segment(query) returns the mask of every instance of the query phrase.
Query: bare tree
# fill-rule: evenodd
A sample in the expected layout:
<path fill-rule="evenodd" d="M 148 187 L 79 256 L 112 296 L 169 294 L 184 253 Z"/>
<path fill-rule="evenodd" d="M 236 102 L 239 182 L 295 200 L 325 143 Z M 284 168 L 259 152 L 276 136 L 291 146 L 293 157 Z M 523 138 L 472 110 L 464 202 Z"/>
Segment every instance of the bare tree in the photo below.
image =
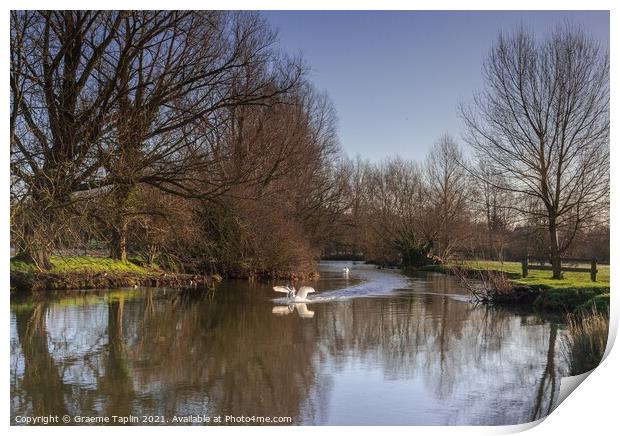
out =
<path fill-rule="evenodd" d="M 95 218 L 107 222 L 114 257 L 126 259 L 126 228 L 138 208 L 133 201 L 138 184 L 148 184 L 168 193 L 184 197 L 212 198 L 239 184 L 268 178 L 270 173 L 248 169 L 253 163 L 260 167 L 268 159 L 254 160 L 237 147 L 237 124 L 242 124 L 243 112 L 248 106 L 281 104 L 280 96 L 298 84 L 302 71 L 298 61 L 285 59 L 274 49 L 275 35 L 258 13 L 194 11 L 14 11 L 11 15 L 11 109 L 12 243 L 40 268 L 50 268 L 49 256 L 73 216 L 82 214 L 84 207 L 78 203 L 105 195 L 112 206 Z M 234 157 L 240 164 L 225 173 L 220 170 Z"/>
<path fill-rule="evenodd" d="M 486 236 L 487 254 L 490 259 L 504 260 L 504 249 L 507 242 L 508 234 L 514 221 L 514 213 L 511 207 L 516 197 L 510 192 L 497 187 L 505 185 L 504 175 L 494 173 L 482 155 L 468 170 L 470 177 L 472 190 L 469 201 L 481 217 L 486 229 Z"/>
<path fill-rule="evenodd" d="M 599 45 L 573 25 L 558 27 L 545 41 L 539 42 L 523 28 L 510 35 L 501 35 L 484 64 L 485 90 L 476 96 L 473 108 L 462 107 L 461 112 L 467 126 L 467 141 L 481 155 L 485 156 L 493 173 L 505 175 L 505 183 L 497 184 L 500 188 L 537 201 L 540 207 L 532 208 L 514 207 L 526 215 L 541 217 L 545 221 L 548 238 L 548 254 L 553 267 L 553 278 L 561 278 L 561 257 L 570 245 L 579 229 L 598 214 L 605 213 L 609 188 L 609 56 Z"/>
<path fill-rule="evenodd" d="M 212 149 L 217 158 L 209 167 L 208 173 L 183 173 L 184 181 L 199 193 L 220 185 L 222 191 L 206 195 L 182 194 L 170 192 L 145 182 L 139 184 L 128 199 L 132 209 L 126 213 L 131 219 L 127 226 L 128 242 L 134 252 L 138 251 L 162 264 L 175 264 L 187 270 L 218 272 L 225 275 L 242 276 L 251 275 L 284 275 L 311 271 L 321 246 L 330 234 L 334 221 L 342 209 L 341 198 L 342 178 L 338 170 L 339 150 L 335 134 L 333 109 L 324 97 L 315 93 L 308 84 L 304 84 L 278 97 L 278 104 L 252 105 L 234 108 L 234 136 L 225 131 L 226 140 Z"/>
<path fill-rule="evenodd" d="M 384 264 L 396 264 L 407 267 L 424 265 L 429 262 L 429 255 L 433 252 L 443 258 L 448 257 L 468 236 L 469 213 L 467 207 L 468 182 L 463 166 L 460 150 L 454 140 L 445 134 L 427 157 L 426 165 L 422 166 L 415 162 L 397 157 L 375 164 L 359 160 L 348 163 L 350 206 L 345 217 L 352 221 L 357 239 L 361 238 L 365 259 Z M 340 241 L 347 241 L 346 235 L 340 235 Z"/>
<path fill-rule="evenodd" d="M 465 229 L 468 218 L 466 200 L 469 188 L 466 174 L 463 164 L 463 158 L 460 148 L 454 139 L 446 134 L 441 137 L 428 155 L 425 168 L 426 188 L 430 203 L 430 208 L 429 212 L 433 218 L 434 228 L 434 245 L 433 249 L 440 258 L 447 259 L 453 252 L 456 246 L 468 236 Z"/>
<path fill-rule="evenodd" d="M 342 196 L 344 208 L 341 215 L 335 221 L 335 228 L 331 240 L 324 245 L 325 254 L 339 258 L 356 258 L 365 254 L 369 255 L 374 244 L 375 235 L 370 226 L 370 189 L 371 185 L 370 180 L 373 170 L 369 161 L 363 159 L 358 155 L 354 159 L 346 157 L 342 160 L 339 169 L 346 182 L 345 189 Z"/>
<path fill-rule="evenodd" d="M 377 262 L 400 264 L 404 266 L 416 266 L 427 262 L 426 258 L 432 245 L 433 236 L 427 212 L 429 204 L 424 185 L 423 173 L 419 165 L 415 162 L 396 157 L 385 161 L 372 168 L 371 176 L 367 178 L 369 198 L 367 214 L 368 224 L 376 236 L 373 256 Z"/>
<path fill-rule="evenodd" d="M 11 11 L 11 143 L 12 205 L 15 209 L 12 239 L 17 249 L 40 268 L 49 268 L 49 256 L 56 237 L 66 221 L 66 213 L 77 201 L 71 194 L 83 183 L 98 171 L 99 163 L 93 147 L 101 138 L 110 120 L 111 108 L 115 99 L 115 83 L 108 74 L 117 71 L 124 56 L 112 60 L 110 48 L 121 24 L 121 14 L 92 11 Z M 106 73 L 100 69 L 104 64 Z"/>
<path fill-rule="evenodd" d="M 245 113 L 249 106 L 279 104 L 278 96 L 291 90 L 301 76 L 301 68 L 296 62 L 279 59 L 274 49 L 275 35 L 263 18 L 256 13 L 212 11 L 138 11 L 125 14 L 117 40 L 118 47 L 130 52 L 131 61 L 123 64 L 118 77 L 118 103 L 115 109 L 115 121 L 110 148 L 103 148 L 103 176 L 94 182 L 95 186 L 112 185 L 116 206 L 110 221 L 112 257 L 125 260 L 127 256 L 126 237 L 127 227 L 132 215 L 131 196 L 141 182 L 170 193 L 185 197 L 212 198 L 241 183 L 245 183 L 256 175 L 249 166 L 257 166 L 257 160 L 242 158 L 243 150 L 238 148 Z M 212 177 L 223 160 L 234 159 L 242 164 L 235 167 L 236 171 L 220 178 Z"/>

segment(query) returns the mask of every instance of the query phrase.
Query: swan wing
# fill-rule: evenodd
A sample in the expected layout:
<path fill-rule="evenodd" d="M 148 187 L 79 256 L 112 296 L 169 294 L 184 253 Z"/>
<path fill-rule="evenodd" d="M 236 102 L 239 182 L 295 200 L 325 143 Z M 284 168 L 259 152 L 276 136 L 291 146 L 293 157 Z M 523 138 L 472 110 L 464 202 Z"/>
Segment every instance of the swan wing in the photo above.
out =
<path fill-rule="evenodd" d="M 296 294 L 296 298 L 297 297 L 301 299 L 306 299 L 306 298 L 309 293 L 313 293 L 317 291 L 314 290 L 314 288 L 307 286 L 302 286 Z"/>
<path fill-rule="evenodd" d="M 287 287 L 281 286 L 274 286 L 273 289 L 274 291 L 278 292 L 287 293 L 288 295 L 289 289 Z"/>

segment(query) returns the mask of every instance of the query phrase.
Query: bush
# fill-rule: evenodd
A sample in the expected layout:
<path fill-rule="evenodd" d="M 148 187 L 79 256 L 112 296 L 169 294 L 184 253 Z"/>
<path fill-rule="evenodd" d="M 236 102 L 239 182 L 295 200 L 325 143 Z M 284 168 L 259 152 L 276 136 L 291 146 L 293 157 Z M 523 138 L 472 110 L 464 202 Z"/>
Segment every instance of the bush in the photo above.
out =
<path fill-rule="evenodd" d="M 396 243 L 401 256 L 401 266 L 405 268 L 410 267 L 420 267 L 429 263 L 429 258 L 430 244 L 426 243 L 422 243 L 415 240 L 403 238 Z"/>

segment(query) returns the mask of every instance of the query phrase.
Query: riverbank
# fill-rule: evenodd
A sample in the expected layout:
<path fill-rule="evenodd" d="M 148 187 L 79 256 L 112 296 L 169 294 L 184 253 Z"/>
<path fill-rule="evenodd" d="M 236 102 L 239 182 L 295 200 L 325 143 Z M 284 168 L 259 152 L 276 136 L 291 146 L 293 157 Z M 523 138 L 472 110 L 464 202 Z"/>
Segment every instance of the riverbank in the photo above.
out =
<path fill-rule="evenodd" d="M 130 287 L 175 287 L 212 286 L 220 280 L 218 276 L 186 274 L 165 271 L 157 266 L 147 265 L 142 265 L 134 261 L 124 262 L 107 258 L 99 258 L 86 256 L 72 257 L 66 257 L 52 256 L 51 260 L 52 268 L 48 271 L 38 271 L 35 266 L 15 258 L 11 258 L 10 272 L 11 292 L 35 292 L 80 289 L 106 289 Z"/>
<path fill-rule="evenodd" d="M 149 265 L 135 259 L 125 262 L 108 258 L 85 256 L 76 256 L 68 257 L 52 256 L 50 260 L 53 267 L 48 271 L 38 271 L 36 267 L 17 258 L 11 258 L 10 263 L 10 273 L 11 293 L 20 292 L 36 292 L 62 290 L 93 289 L 108 289 L 132 287 L 173 287 L 178 288 L 201 287 L 212 287 L 223 279 L 219 274 L 191 274 L 167 271 L 156 265 Z M 269 278 L 312 277 L 317 273 L 299 274 L 271 272 L 253 275 L 241 274 L 229 278 Z"/>
<path fill-rule="evenodd" d="M 501 274 L 507 279 L 511 286 L 510 291 L 497 296 L 492 302 L 499 305 L 510 305 L 521 304 L 530 305 L 538 309 L 572 312 L 577 312 L 591 309 L 593 305 L 599 310 L 608 311 L 609 305 L 610 281 L 610 266 L 600 265 L 598 277 L 596 282 L 590 281 L 589 273 L 582 273 L 566 272 L 563 279 L 559 280 L 550 279 L 548 271 L 531 271 L 527 278 L 521 277 L 521 266 L 519 262 L 469 261 L 464 262 L 422 266 L 421 270 L 441 272 L 447 274 L 454 274 L 455 268 L 472 279 L 478 279 L 486 275 Z"/>

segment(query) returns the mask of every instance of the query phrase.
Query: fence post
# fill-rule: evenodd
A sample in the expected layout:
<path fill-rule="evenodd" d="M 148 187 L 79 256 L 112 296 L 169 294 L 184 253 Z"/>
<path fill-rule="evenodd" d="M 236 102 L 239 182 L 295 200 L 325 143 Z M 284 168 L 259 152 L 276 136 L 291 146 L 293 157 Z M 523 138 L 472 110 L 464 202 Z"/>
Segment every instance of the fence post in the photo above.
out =
<path fill-rule="evenodd" d="M 596 282 L 597 270 L 597 260 L 595 259 L 594 258 L 591 262 L 591 272 L 590 270 L 591 277 L 591 281 Z"/>
<path fill-rule="evenodd" d="M 528 263 L 529 261 L 528 256 L 524 256 L 526 257 L 522 260 L 522 274 L 523 278 L 527 278 L 528 274 Z"/>

